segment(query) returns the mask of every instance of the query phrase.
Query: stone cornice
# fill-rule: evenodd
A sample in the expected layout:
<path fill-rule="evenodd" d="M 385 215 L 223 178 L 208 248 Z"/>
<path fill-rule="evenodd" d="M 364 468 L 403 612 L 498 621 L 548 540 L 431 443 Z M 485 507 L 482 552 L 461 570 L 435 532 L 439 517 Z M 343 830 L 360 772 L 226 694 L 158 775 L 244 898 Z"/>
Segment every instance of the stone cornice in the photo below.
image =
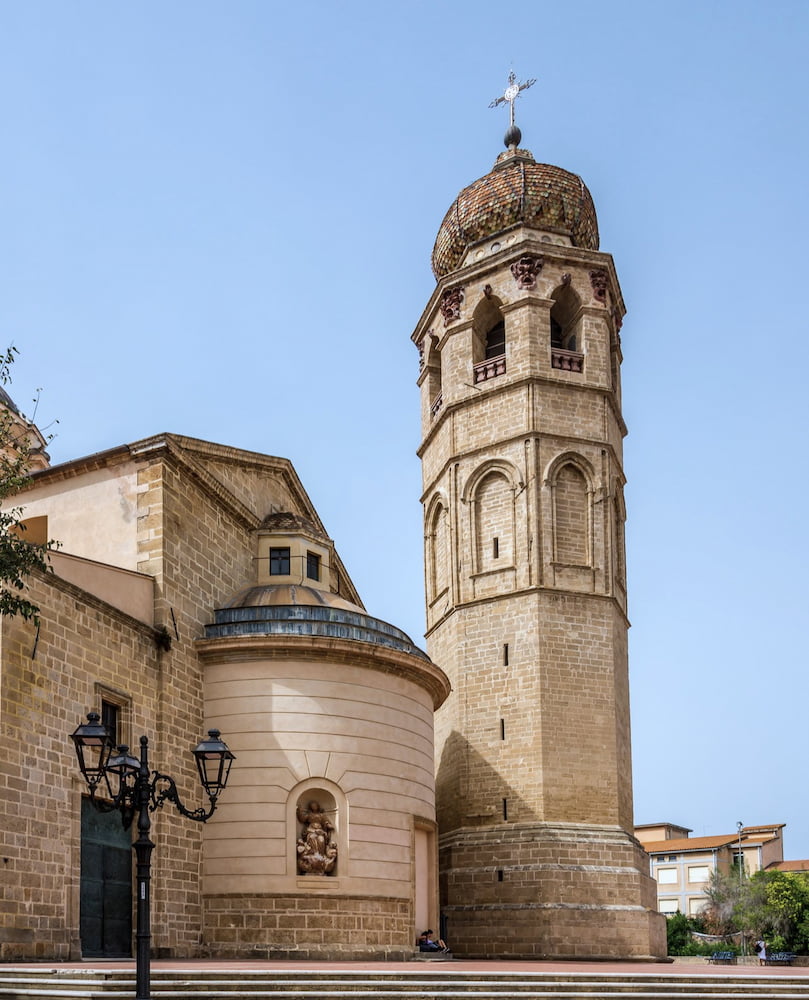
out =
<path fill-rule="evenodd" d="M 414 343 L 418 344 L 438 305 L 445 290 L 451 287 L 485 283 L 487 277 L 503 269 L 510 260 L 518 258 L 528 252 L 534 253 L 542 257 L 546 263 L 602 268 L 607 271 L 611 296 L 622 317 L 626 311 L 612 255 L 604 251 L 594 251 L 579 247 L 542 242 L 540 238 L 528 229 L 523 236 L 506 247 L 482 260 L 465 264 L 439 280 L 426 305 L 411 337 Z M 496 241 L 500 236 L 490 236 L 469 248 L 471 252 L 477 246 Z M 524 293 L 519 293 L 515 298 L 521 298 Z"/>
<path fill-rule="evenodd" d="M 536 595 L 554 594 L 566 597 L 591 599 L 612 604 L 622 619 L 628 629 L 632 625 L 617 597 L 612 594 L 600 593 L 589 591 L 568 589 L 540 584 L 527 587 L 519 588 L 498 594 L 457 602 L 428 629 L 425 636 L 428 640 L 435 631 L 455 614 L 467 608 L 488 605 L 503 600 Z"/>
<path fill-rule="evenodd" d="M 429 693 L 436 710 L 446 699 L 451 691 L 450 683 L 445 674 L 430 660 L 398 650 L 363 642 L 318 636 L 277 635 L 257 635 L 195 640 L 195 647 L 201 661 L 225 663 L 243 661 L 248 659 L 269 660 L 305 659 L 327 663 L 352 665 L 401 677 L 421 687 Z"/>
<path fill-rule="evenodd" d="M 545 438 L 551 437 L 572 442 L 581 442 L 604 448 L 609 448 L 617 464 L 622 468 L 622 461 L 609 444 L 602 439 L 594 439 L 553 433 L 535 428 L 524 427 L 508 437 L 498 439 L 497 446 L 513 441 L 540 437 Z M 481 396 L 469 396 L 465 399 L 453 403 L 445 404 L 416 452 L 418 458 L 423 458 L 426 450 L 442 422 L 450 415 L 454 416 L 468 405 L 476 405 Z M 594 386 L 576 386 L 575 388 L 606 396 L 622 438 L 626 436 L 628 431 L 620 413 L 616 409 L 613 390 Z M 530 384 L 535 383 L 558 386 L 570 384 L 555 379 L 539 376 L 528 376 L 497 388 L 501 392 L 510 389 L 521 389 Z M 439 478 L 448 466 L 457 462 L 460 458 L 488 451 L 496 443 L 492 442 L 463 452 L 451 454 L 434 478 Z M 422 503 L 430 492 L 429 487 L 422 496 Z M 480 392 L 485 393 L 485 387 Z"/>

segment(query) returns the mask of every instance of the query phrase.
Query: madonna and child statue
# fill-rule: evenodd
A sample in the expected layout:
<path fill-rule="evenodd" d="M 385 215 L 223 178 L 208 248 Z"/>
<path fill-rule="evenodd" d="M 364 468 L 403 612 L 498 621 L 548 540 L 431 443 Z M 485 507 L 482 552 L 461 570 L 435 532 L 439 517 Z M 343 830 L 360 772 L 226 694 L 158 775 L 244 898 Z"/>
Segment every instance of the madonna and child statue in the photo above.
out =
<path fill-rule="evenodd" d="M 337 846 L 332 839 L 335 828 L 318 801 L 310 801 L 305 808 L 299 805 L 296 811 L 297 818 L 303 827 L 296 844 L 297 862 L 298 873 L 308 875 L 327 875 L 333 873 L 337 860 Z"/>

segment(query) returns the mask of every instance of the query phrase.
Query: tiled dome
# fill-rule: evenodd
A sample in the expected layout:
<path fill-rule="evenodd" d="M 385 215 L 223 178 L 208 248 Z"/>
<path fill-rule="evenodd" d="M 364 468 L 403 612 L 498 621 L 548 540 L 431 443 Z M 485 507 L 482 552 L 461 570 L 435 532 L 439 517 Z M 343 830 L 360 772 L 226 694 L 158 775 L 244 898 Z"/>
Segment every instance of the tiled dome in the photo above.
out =
<path fill-rule="evenodd" d="M 555 166 L 535 162 L 529 150 L 510 149 L 499 156 L 491 172 L 465 188 L 459 195 L 448 211 L 437 234 L 432 256 L 432 267 L 437 280 L 458 268 L 469 246 L 519 223 L 569 236 L 574 246 L 598 251 L 599 238 L 596 214 L 591 195 L 580 177 Z"/>

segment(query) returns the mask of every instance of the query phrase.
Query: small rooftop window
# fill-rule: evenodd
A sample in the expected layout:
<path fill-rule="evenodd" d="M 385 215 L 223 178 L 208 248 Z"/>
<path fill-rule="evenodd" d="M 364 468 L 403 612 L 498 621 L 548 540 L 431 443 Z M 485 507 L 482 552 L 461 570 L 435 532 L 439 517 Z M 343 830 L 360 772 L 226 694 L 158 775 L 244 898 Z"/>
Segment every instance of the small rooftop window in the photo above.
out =
<path fill-rule="evenodd" d="M 290 547 L 270 547 L 270 575 L 281 575 L 286 576 L 290 575 Z"/>

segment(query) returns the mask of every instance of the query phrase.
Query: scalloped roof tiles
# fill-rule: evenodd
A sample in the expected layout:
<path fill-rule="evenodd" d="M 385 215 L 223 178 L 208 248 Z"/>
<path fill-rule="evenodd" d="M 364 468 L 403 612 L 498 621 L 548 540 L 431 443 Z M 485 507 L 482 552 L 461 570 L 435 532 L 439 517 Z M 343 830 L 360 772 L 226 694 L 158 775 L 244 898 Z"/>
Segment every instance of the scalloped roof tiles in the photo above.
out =
<path fill-rule="evenodd" d="M 432 256 L 432 266 L 435 277 L 439 279 L 457 268 L 470 245 L 504 230 L 518 222 L 569 236 L 573 245 L 598 251 L 599 238 L 596 214 L 591 195 L 580 177 L 553 165 L 537 163 L 530 152 L 517 149 L 500 154 L 491 172 L 462 190 L 446 214 L 437 234 Z"/>

